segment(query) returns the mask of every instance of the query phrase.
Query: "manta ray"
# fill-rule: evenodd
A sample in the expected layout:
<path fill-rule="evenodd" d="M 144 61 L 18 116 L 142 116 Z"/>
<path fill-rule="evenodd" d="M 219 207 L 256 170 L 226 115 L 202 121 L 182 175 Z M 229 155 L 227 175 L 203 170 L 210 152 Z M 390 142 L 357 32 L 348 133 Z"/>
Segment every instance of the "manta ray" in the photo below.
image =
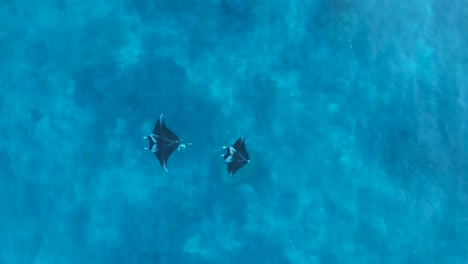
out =
<path fill-rule="evenodd" d="M 245 136 L 241 136 L 232 146 L 223 148 L 227 150 L 224 156 L 224 158 L 225 162 L 226 160 L 228 172 L 230 176 L 231 179 L 235 172 L 245 165 L 249 163 L 250 163 L 249 156 L 249 155 L 246 149 L 245 142 Z"/>
<path fill-rule="evenodd" d="M 144 148 L 155 154 L 161 165 L 166 172 L 168 172 L 167 165 L 167 161 L 170 156 L 176 149 L 185 148 L 185 146 L 182 142 L 174 132 L 167 128 L 163 120 L 163 114 L 161 114 L 156 123 L 152 132 L 143 138 L 149 140 L 149 148 Z M 187 143 L 187 145 L 191 145 L 191 143 Z"/>
<path fill-rule="evenodd" d="M 163 114 L 161 114 L 156 123 L 152 132 L 143 138 L 149 140 L 149 148 L 144 148 L 154 153 L 163 169 L 167 172 L 169 172 L 167 168 L 167 161 L 174 151 L 183 148 L 187 145 L 192 145 L 192 143 L 183 143 L 176 134 L 167 127 L 163 119 Z M 245 137 L 241 136 L 232 146 L 224 147 L 226 153 L 222 156 L 227 164 L 227 168 L 230 178 L 241 168 L 250 162 L 249 156 L 245 144 Z"/>

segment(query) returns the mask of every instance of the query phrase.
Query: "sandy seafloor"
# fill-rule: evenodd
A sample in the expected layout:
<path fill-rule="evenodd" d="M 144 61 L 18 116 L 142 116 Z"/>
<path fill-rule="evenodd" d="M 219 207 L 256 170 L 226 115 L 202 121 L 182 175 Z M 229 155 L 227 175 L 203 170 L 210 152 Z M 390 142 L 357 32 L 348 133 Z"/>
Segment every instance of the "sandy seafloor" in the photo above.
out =
<path fill-rule="evenodd" d="M 460 264 L 468 262 L 468 4 L 467 0 L 437 0 L 185 0 L 0 0 L 0 264 L 134 263 L 257 263 L 437 263 Z M 173 154 L 168 161 L 169 173 L 165 173 L 154 156 L 144 149 L 149 143 L 141 138 L 150 133 L 159 114 L 163 112 L 167 126 L 192 145 Z M 244 134 L 252 162 L 238 171 L 230 182 L 222 156 L 222 147 L 231 143 Z"/>

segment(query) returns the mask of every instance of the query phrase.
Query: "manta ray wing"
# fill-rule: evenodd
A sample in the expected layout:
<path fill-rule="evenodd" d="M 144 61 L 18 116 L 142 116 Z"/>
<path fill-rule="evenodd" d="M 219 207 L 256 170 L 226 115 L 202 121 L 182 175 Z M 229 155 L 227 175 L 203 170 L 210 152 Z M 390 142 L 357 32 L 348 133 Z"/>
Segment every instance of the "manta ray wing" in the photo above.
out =
<path fill-rule="evenodd" d="M 236 150 L 243 158 L 244 159 L 248 161 L 249 159 L 249 155 L 246 149 L 245 142 L 245 138 L 244 136 L 240 138 L 239 138 L 233 146 Z"/>
<path fill-rule="evenodd" d="M 238 160 L 234 162 L 230 162 L 227 164 L 228 172 L 231 176 L 238 170 L 242 167 L 248 163 L 248 161 L 242 160 Z"/>

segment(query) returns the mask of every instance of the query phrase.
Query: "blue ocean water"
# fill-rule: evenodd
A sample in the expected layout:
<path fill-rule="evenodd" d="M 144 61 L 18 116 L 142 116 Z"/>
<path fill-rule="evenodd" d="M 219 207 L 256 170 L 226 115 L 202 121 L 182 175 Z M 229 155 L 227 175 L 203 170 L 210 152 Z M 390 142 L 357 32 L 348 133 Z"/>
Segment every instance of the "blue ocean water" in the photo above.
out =
<path fill-rule="evenodd" d="M 395 263 L 468 263 L 468 2 L 464 0 L 399 1 L 389 0 L 205 0 L 201 1 L 165 0 L 38 0 L 0 0 L 0 263 Z M 144 149 L 149 143 L 141 138 L 149 133 L 161 112 L 169 129 L 193 145 L 174 153 L 168 161 L 169 173 L 165 173 L 154 156 Z M 244 134 L 251 161 L 229 180 L 221 149 Z"/>

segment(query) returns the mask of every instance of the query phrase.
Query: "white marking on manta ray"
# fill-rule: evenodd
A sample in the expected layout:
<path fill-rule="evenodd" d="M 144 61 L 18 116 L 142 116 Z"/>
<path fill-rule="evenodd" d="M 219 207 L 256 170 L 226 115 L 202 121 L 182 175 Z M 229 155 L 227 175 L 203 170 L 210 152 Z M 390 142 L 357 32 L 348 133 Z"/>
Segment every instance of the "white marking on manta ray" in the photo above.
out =
<path fill-rule="evenodd" d="M 155 138 L 156 138 L 156 135 L 155 134 L 151 134 L 142 138 L 145 139 L 150 138 L 153 144 L 153 145 L 150 151 L 154 153 L 158 151 L 159 150 L 158 147 L 157 142 Z M 148 150 L 150 149 L 146 147 L 143 149 Z"/>
<path fill-rule="evenodd" d="M 152 139 L 154 135 L 155 138 L 159 138 L 164 140 L 170 142 L 169 146 L 171 146 L 173 144 L 181 144 L 182 141 L 175 141 L 170 139 L 166 137 L 153 134 L 150 135 L 152 135 Z M 156 144 L 156 139 L 153 139 L 153 143 L 154 141 Z"/>
<path fill-rule="evenodd" d="M 163 166 L 162 166 L 164 170 L 168 173 L 170 172 L 168 170 L 165 163 L 163 163 Z"/>
<path fill-rule="evenodd" d="M 231 163 L 229 162 L 234 162 L 234 154 L 237 152 L 233 147 L 229 147 L 230 155 L 226 158 L 226 162 Z"/>
<path fill-rule="evenodd" d="M 143 139 L 148 139 L 149 135 L 145 136 L 144 135 Z M 144 148 L 145 150 L 149 150 L 149 148 L 145 147 Z"/>
<path fill-rule="evenodd" d="M 177 151 L 182 150 L 180 149 L 185 149 L 187 145 L 189 146 L 193 144 L 194 143 L 183 143 L 182 144 L 183 140 L 179 140 L 181 141 L 177 141 L 180 143 L 177 149 Z"/>
<path fill-rule="evenodd" d="M 151 151 L 152 152 L 154 153 L 158 151 L 159 150 L 157 144 L 155 143 L 152 148 Z"/>
<path fill-rule="evenodd" d="M 245 161 L 249 163 L 250 163 L 250 160 L 248 160 L 241 154 L 236 151 L 233 147 L 229 147 L 230 152 L 231 152 L 229 156 L 225 159 L 227 163 L 237 162 L 241 162 Z M 243 159 L 238 159 L 234 160 L 234 154 L 236 153 L 240 154 L 238 155 Z M 228 147 L 224 147 L 222 148 L 226 148 Z M 224 156 L 223 154 L 222 156 Z"/>
<path fill-rule="evenodd" d="M 179 151 L 181 149 L 185 149 L 186 147 L 186 145 L 184 144 L 180 144 L 177 149 Z"/>
<path fill-rule="evenodd" d="M 238 154 L 241 156 L 242 160 L 236 160 L 239 161 L 245 161 L 249 162 L 249 160 L 247 160 L 242 154 Z"/>

